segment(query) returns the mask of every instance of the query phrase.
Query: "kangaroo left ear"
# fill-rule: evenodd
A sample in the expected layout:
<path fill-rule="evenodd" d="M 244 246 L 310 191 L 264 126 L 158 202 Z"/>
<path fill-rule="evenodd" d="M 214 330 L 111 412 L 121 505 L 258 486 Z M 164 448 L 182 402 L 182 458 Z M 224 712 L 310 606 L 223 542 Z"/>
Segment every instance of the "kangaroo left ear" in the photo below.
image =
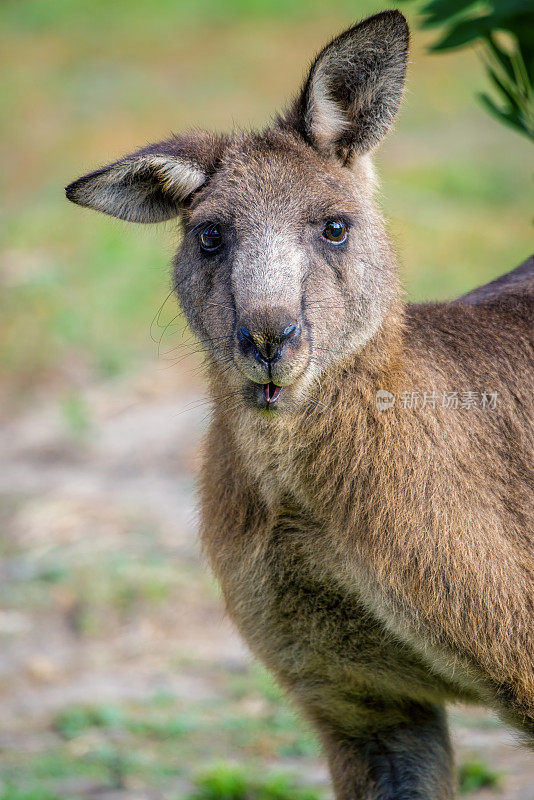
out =
<path fill-rule="evenodd" d="M 165 141 L 150 145 L 115 162 L 88 174 L 72 182 L 66 189 L 66 197 L 73 202 L 128 221 L 146 223 L 164 221 L 177 216 L 191 195 L 207 181 L 216 168 L 226 144 L 226 139 L 200 131 L 188 135 L 174 136 Z"/>
<path fill-rule="evenodd" d="M 337 157 L 345 164 L 349 164 L 354 156 L 365 154 L 379 142 L 388 130 L 399 106 L 405 79 L 409 38 L 408 25 L 403 15 L 394 9 L 371 17 L 344 32 L 325 47 L 314 61 L 300 96 L 280 124 L 297 129 L 319 152 Z"/>

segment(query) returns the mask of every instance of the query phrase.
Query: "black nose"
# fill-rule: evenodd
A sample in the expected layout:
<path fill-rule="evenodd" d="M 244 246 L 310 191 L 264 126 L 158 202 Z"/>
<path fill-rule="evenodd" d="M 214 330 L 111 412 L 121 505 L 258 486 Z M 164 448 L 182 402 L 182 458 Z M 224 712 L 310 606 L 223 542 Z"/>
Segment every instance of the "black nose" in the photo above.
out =
<path fill-rule="evenodd" d="M 291 320 L 277 326 L 270 326 L 262 330 L 243 326 L 238 329 L 237 335 L 242 351 L 246 354 L 250 354 L 261 363 L 273 363 L 280 357 L 285 346 L 290 341 L 296 343 L 300 333 L 300 322 Z"/>

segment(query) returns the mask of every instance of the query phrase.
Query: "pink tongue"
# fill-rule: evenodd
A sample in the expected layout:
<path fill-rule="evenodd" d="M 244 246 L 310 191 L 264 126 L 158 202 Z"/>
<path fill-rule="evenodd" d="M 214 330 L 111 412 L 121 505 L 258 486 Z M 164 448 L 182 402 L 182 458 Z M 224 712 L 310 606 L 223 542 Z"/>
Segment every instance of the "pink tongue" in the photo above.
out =
<path fill-rule="evenodd" d="M 281 391 L 281 387 L 277 386 L 271 382 L 264 386 L 264 396 L 267 403 L 271 403 L 276 401 Z"/>

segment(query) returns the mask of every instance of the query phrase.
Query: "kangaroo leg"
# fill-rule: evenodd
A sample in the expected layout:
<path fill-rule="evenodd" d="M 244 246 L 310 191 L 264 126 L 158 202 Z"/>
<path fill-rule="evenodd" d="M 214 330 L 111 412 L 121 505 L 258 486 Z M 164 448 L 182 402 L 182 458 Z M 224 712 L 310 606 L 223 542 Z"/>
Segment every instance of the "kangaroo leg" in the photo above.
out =
<path fill-rule="evenodd" d="M 444 711 L 438 707 L 411 704 L 402 721 L 397 720 L 392 724 L 388 722 L 388 714 L 384 712 L 380 721 L 373 720 L 373 724 L 352 732 L 342 731 L 334 725 L 322 722 L 321 734 L 334 786 L 336 800 L 452 800 L 455 796 L 455 783 L 452 757 Z"/>

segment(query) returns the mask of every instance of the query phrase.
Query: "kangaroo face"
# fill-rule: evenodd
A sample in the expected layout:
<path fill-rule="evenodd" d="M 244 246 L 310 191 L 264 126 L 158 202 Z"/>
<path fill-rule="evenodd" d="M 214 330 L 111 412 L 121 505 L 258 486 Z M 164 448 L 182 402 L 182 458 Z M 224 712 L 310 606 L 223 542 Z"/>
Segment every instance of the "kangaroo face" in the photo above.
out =
<path fill-rule="evenodd" d="M 369 340 L 379 325 L 389 298 L 388 252 L 381 225 L 370 200 L 369 177 L 362 168 L 350 170 L 325 157 L 290 131 L 274 130 L 262 135 L 245 136 L 230 143 L 208 186 L 198 192 L 183 218 L 184 238 L 175 260 L 174 285 L 189 323 L 225 374 L 220 396 L 225 395 L 225 385 L 239 391 L 250 405 L 269 411 L 286 409 L 307 398 L 309 386 L 329 365 Z"/>
<path fill-rule="evenodd" d="M 73 182 L 66 191 L 70 200 L 132 221 L 153 222 L 179 216 L 183 231 L 182 243 L 174 261 L 174 285 L 189 324 L 204 345 L 214 368 L 221 397 L 239 397 L 252 408 L 272 413 L 292 409 L 307 401 L 311 386 L 333 364 L 364 345 L 376 333 L 387 310 L 394 287 L 389 250 L 379 214 L 372 201 L 373 175 L 368 153 L 388 129 L 399 102 L 404 79 L 408 37 L 405 19 L 397 12 L 384 12 L 345 32 L 326 47 L 314 61 L 302 91 L 287 113 L 265 132 L 224 138 L 200 132 L 157 143 Z"/>

